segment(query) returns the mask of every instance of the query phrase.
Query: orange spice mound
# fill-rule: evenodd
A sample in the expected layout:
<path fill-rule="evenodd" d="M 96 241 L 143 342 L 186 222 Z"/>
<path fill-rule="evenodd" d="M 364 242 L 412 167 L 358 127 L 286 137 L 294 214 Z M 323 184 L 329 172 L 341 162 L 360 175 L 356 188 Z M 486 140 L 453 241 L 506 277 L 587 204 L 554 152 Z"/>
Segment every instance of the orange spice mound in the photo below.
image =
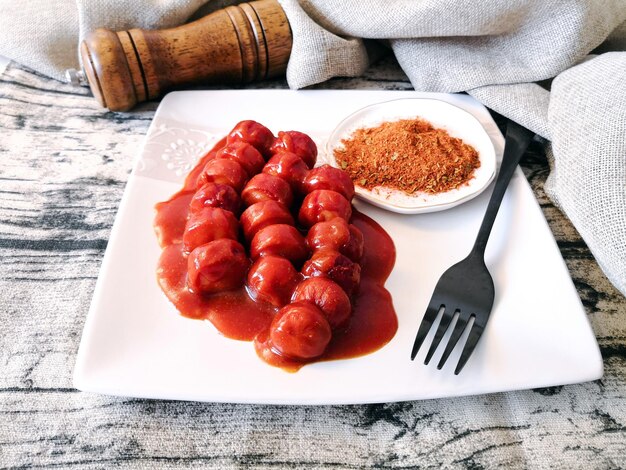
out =
<path fill-rule="evenodd" d="M 369 189 L 380 186 L 396 189 L 410 194 L 421 192 L 434 194 L 448 191 L 466 184 L 473 176 L 480 163 L 477 151 L 460 139 L 451 136 L 444 130 L 433 127 L 429 122 L 419 119 L 405 119 L 392 122 L 385 122 L 376 127 L 357 129 L 349 138 L 341 140 L 344 147 L 334 151 L 335 159 L 342 169 L 346 170 L 356 185 Z"/>

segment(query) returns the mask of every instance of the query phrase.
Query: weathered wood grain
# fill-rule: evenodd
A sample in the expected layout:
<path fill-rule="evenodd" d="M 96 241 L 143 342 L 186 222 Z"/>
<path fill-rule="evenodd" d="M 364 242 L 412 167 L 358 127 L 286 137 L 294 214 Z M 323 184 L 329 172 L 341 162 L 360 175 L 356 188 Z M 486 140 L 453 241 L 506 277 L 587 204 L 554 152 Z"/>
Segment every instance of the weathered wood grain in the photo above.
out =
<path fill-rule="evenodd" d="M 592 383 L 475 397 L 362 406 L 318 407 L 287 407 L 189 403 L 116 398 L 78 392 L 72 388 L 71 375 L 78 343 L 107 241 L 128 174 L 157 105 L 147 102 L 130 115 L 104 111 L 86 93 L 12 65 L 0 78 L 0 352 L 0 468 L 307 468 L 338 469 L 383 468 L 437 468 L 474 469 L 506 467 L 529 468 L 626 468 L 626 301 L 607 281 L 574 228 L 546 197 L 541 188 L 549 171 L 540 146 L 531 147 L 522 165 L 554 233 L 600 343 L 605 363 L 605 378 Z M 332 79 L 323 88 L 412 89 L 394 61 L 387 59 L 370 69 L 363 79 Z M 281 79 L 262 85 L 275 88 L 286 87 Z"/>

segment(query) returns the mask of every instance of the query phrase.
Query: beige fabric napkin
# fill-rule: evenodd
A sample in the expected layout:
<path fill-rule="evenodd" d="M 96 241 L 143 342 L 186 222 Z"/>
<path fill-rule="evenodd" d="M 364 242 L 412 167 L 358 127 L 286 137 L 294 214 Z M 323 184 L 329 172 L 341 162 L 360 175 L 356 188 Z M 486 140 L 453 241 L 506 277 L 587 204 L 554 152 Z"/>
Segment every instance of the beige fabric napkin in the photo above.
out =
<path fill-rule="evenodd" d="M 591 59 L 588 54 L 602 44 L 601 52 L 609 50 L 626 51 L 626 0 L 493 0 L 482 2 L 467 0 L 280 0 L 287 14 L 294 33 L 293 49 L 286 76 L 291 87 L 299 88 L 325 81 L 331 77 L 360 75 L 369 65 L 363 38 L 386 40 L 416 90 L 450 92 L 466 91 L 491 108 L 551 140 L 548 151 L 552 169 L 545 191 L 575 224 L 610 280 L 626 295 L 626 52 L 603 53 Z M 77 44 L 84 34 L 98 25 L 114 29 L 167 27 L 184 22 L 205 2 L 201 0 L 47 0 L 25 0 L 17 7 L 14 2 L 0 1 L 0 53 L 52 77 L 64 79 L 64 69 L 77 66 Z M 550 91 L 535 83 L 556 77 Z M 228 1 L 213 1 L 208 9 L 224 6 Z"/>

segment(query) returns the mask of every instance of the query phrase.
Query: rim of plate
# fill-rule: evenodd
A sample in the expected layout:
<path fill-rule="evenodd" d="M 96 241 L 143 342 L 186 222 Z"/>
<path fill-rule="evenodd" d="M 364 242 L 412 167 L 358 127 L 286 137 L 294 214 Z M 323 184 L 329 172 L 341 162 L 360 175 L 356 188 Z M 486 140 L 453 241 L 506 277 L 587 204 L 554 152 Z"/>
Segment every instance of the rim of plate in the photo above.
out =
<path fill-rule="evenodd" d="M 341 140 L 349 136 L 358 128 L 375 126 L 383 122 L 409 118 L 420 118 L 431 122 L 435 127 L 445 129 L 451 136 L 460 138 L 478 151 L 481 164 L 474 176 L 465 186 L 442 193 L 436 194 L 419 193 L 412 196 L 397 190 L 388 190 L 388 196 L 380 191 L 368 190 L 355 184 L 355 191 L 358 198 L 378 207 L 401 214 L 415 214 L 439 211 L 451 208 L 468 201 L 482 193 L 495 178 L 497 162 L 495 149 L 487 131 L 477 117 L 468 111 L 447 101 L 431 98 L 422 98 L 416 97 L 395 99 L 374 104 L 361 108 L 341 120 L 331 133 L 326 143 L 326 163 L 339 168 L 334 156 L 334 149 L 341 146 Z M 403 199 L 403 203 L 394 203 L 388 199 L 394 195 Z"/>

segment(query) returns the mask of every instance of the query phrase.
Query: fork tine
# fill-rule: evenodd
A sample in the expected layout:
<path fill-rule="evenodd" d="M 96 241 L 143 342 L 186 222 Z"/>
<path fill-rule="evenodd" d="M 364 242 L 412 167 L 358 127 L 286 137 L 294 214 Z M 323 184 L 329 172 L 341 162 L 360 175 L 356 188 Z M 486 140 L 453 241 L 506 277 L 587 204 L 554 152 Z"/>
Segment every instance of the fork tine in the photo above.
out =
<path fill-rule="evenodd" d="M 424 364 L 428 365 L 429 362 L 434 354 L 450 324 L 457 310 L 445 308 L 444 312 L 434 337 L 433 341 L 425 358 Z"/>
<path fill-rule="evenodd" d="M 468 322 L 469 318 L 465 319 L 461 312 L 458 318 L 451 336 L 446 347 L 442 356 L 437 366 L 437 369 L 441 369 L 444 365 L 457 343 L 466 327 Z"/>
<path fill-rule="evenodd" d="M 464 347 L 460 358 L 455 370 L 454 374 L 458 375 L 465 365 L 473 351 L 484 330 L 484 324 L 479 325 L 478 322 L 477 317 L 475 317 L 469 336 Z"/>
<path fill-rule="evenodd" d="M 443 305 L 440 303 L 436 303 L 431 300 L 431 302 L 428 307 L 420 325 L 416 336 L 411 354 L 411 360 L 414 360 L 421 346 L 437 316 L 440 310 Z"/>

